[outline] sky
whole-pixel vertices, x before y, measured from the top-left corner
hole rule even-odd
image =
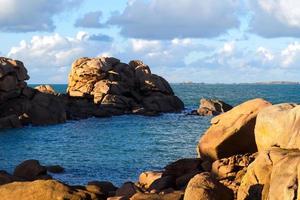
[[[112,56],[118,58],[123,62],[127,63],[131,60],[138,59],[150,66],[152,72],[165,77],[168,81],[173,83],[190,81],[194,82],[217,83],[243,83],[267,81],[300,81],[300,19],[300,0],[294,0],[150,0],[20,0],[0,0],[1,9],[0,16],[0,56],[21,60],[27,68],[30,78],[29,83],[67,83],[72,63],[78,58],[83,57]]]

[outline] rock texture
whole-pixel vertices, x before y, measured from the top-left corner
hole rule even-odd
[[[64,104],[56,96],[49,94],[43,93],[37,90],[28,87],[26,82],[29,78],[27,71],[22,62],[15,60],[7,58],[0,57],[0,124],[0,128],[10,128],[21,127],[28,124],[39,125],[52,124],[61,123],[66,121],[66,114]]]
[[[31,182],[16,182],[4,185],[3,184],[0,188],[1,199],[6,200],[18,200],[16,199],[23,200],[52,200],[56,199],[73,200],[101,200],[106,198],[102,198],[98,195],[88,191],[83,188],[75,188],[61,183],[55,180],[39,180]]]
[[[34,89],[38,90],[40,92],[49,94],[53,94],[54,95],[58,93],[53,89],[53,87],[49,85],[38,85],[40,86],[36,86]]]
[[[230,105],[220,100],[212,99],[208,99],[202,98],[200,101],[200,105],[197,111],[197,114],[201,116],[215,116],[226,112],[232,109],[233,107]]]
[[[184,195],[184,200],[222,200],[232,200],[233,196],[232,191],[227,188],[214,179],[209,173],[203,172],[205,173],[198,174],[192,178],[189,182]]]
[[[122,63],[117,58],[103,57],[96,58],[80,58],[73,63],[71,72],[69,76],[68,93],[70,97],[82,99],[87,99],[93,102],[99,110],[105,111],[114,115],[129,113],[143,114],[165,112],[174,112],[181,111],[184,106],[181,100],[175,96],[172,89],[166,80],[161,77],[151,73],[150,68],[141,61],[132,61],[128,64]]]
[[[218,116],[214,117],[211,121],[211,126],[201,138],[198,144],[198,153],[202,159],[211,160],[215,160],[227,157],[238,154],[248,153],[252,153],[257,151],[254,135],[254,130],[256,119],[258,112],[272,104],[262,99],[254,99],[243,103],[235,107],[231,110]]]
[[[280,200],[289,200],[300,199],[300,194],[298,190],[299,186],[299,181],[300,174],[299,170],[300,158],[300,150],[288,150],[277,148],[272,148],[269,150],[260,152],[258,156],[252,164],[248,168],[246,175],[243,177],[241,185],[238,191],[238,200],[253,199],[258,199],[265,200],[269,199]]]
[[[264,109],[258,114],[255,129],[255,137],[257,146],[259,151],[266,150],[273,146],[280,147],[286,149],[296,149],[294,148],[300,149],[300,105],[287,103],[283,103],[285,104],[280,104],[271,106]]]

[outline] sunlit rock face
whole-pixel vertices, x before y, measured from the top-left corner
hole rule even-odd
[[[69,96],[79,99],[88,99],[98,106],[100,109],[108,111],[111,115],[118,114],[132,113],[141,114],[145,114],[165,112],[174,112],[181,111],[184,106],[181,100],[175,96],[173,91],[168,82],[163,78],[152,73],[149,67],[141,61],[132,61],[128,64],[120,62],[118,59],[110,57],[98,57],[96,58],[80,58],[73,63],[69,79],[67,92]]]

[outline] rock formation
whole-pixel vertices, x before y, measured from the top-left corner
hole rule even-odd
[[[197,114],[201,116],[215,116],[226,112],[232,109],[233,107],[230,105],[220,100],[211,99],[207,99],[203,98],[200,101],[200,105],[197,111]]]
[[[69,77],[68,94],[64,95],[58,94],[50,85],[44,85],[38,86],[34,89],[27,86],[26,82],[29,78],[27,71],[22,62],[8,58],[0,57],[0,128],[8,128],[21,127],[28,124],[39,125],[44,125],[62,123],[69,119],[78,119],[87,118],[92,116],[99,117],[106,117],[114,115],[129,114],[155,115],[162,112],[178,112],[182,110],[184,106],[181,100],[175,96],[172,89],[166,80],[161,77],[151,73],[150,68],[140,61],[132,61],[128,64],[121,63],[118,59],[105,57],[93,58],[82,58],[77,60],[73,63],[71,72]]]
[[[150,114],[164,112],[177,112],[182,110],[184,106],[181,100],[175,96],[172,89],[166,80],[161,77],[151,73],[150,68],[141,61],[132,61],[128,64],[122,63],[117,58],[102,57],[97,58],[81,58],[75,61],[72,65],[72,69],[69,78],[68,90],[67,91],[69,96],[78,101],[84,99],[89,102],[91,101],[96,105],[95,108],[104,112],[115,115],[131,113],[138,114]]]
[[[216,160],[222,158],[229,157],[238,154],[249,153],[253,153],[257,151],[254,135],[254,129],[257,115],[260,110],[271,105],[270,103],[262,99],[255,99],[243,103],[235,107],[231,110],[225,113],[215,117],[211,121],[211,126],[201,138],[198,145],[198,151],[201,158],[211,160]]]

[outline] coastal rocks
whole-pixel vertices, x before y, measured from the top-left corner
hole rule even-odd
[[[56,95],[58,93],[49,85],[38,85],[40,86],[36,86],[34,89],[38,90],[39,92],[44,93]]]
[[[131,197],[130,200],[182,200],[183,196],[183,192],[177,191],[172,192],[167,194],[152,194],[138,193]]]
[[[27,73],[27,71],[22,62],[15,60],[10,59],[8,58],[0,57],[0,103],[4,102],[12,98],[18,97],[26,86],[27,85],[25,81],[29,79],[29,77]]]
[[[146,171],[148,172],[144,172],[140,174],[139,179],[139,184],[143,187],[147,189],[148,189],[153,182],[158,179],[162,177],[163,173],[162,172],[152,171]]]
[[[189,182],[185,191],[184,198],[184,200],[195,200],[199,199],[204,200],[216,200],[220,199],[225,200],[232,200],[233,196],[232,191],[227,188],[214,179],[209,173],[205,172],[204,173],[198,174],[192,178]]]
[[[6,200],[14,200],[18,199],[27,200],[41,200],[39,199],[48,200],[58,199],[79,200],[99,200],[104,199],[95,194],[85,190],[84,189],[74,188],[65,184],[63,184],[55,180],[38,180],[31,182],[14,182],[9,184],[1,185],[0,190],[1,199]]]
[[[25,180],[32,181],[38,179],[49,179],[52,178],[48,175],[47,174],[47,168],[44,166],[40,165],[39,161],[35,160],[27,160],[16,166],[16,167],[13,174],[14,176]]]
[[[92,181],[87,184],[86,189],[89,191],[93,191],[99,194],[103,194],[104,196],[109,197],[114,196],[116,191],[118,188],[111,183],[112,182],[104,181]]]
[[[255,199],[260,199],[265,200],[270,199],[291,200],[300,198],[300,195],[298,191],[299,185],[299,175],[300,175],[298,167],[300,163],[300,153],[299,149],[289,150],[277,148],[272,148],[269,150],[260,152],[258,156],[252,164],[248,167],[246,175],[242,179],[241,185],[238,191],[238,200]]]
[[[238,189],[242,180],[242,179],[245,174],[247,170],[247,168],[254,160],[256,156],[256,153],[254,154],[235,155],[227,158],[225,158],[215,161],[212,165],[211,174],[221,183],[225,186],[232,190],[234,194],[235,199],[236,198]]]
[[[125,199],[129,199],[131,197],[135,194],[139,192],[141,192],[140,188],[133,183],[131,182],[128,182],[124,183],[121,187],[116,190],[115,196],[117,197],[121,197]]]
[[[265,150],[269,148],[274,146],[286,149],[296,149],[294,148],[300,149],[300,105],[294,104],[285,103],[271,106],[264,109],[258,114],[257,118],[257,122],[255,128],[255,137],[257,146],[259,151]]]
[[[17,128],[30,124],[37,125],[41,125],[61,123],[66,121],[66,114],[65,110],[64,105],[57,96],[40,92],[37,90],[28,87],[25,81],[29,79],[29,76],[27,75],[27,71],[22,62],[15,60],[7,58],[0,57],[0,128]]]
[[[233,107],[230,105],[220,100],[211,99],[207,99],[203,98],[200,101],[200,105],[197,111],[197,114],[201,116],[215,116],[228,111],[232,109]]]
[[[272,104],[262,99],[254,99],[243,103],[235,107],[229,111],[213,118],[211,121],[211,126],[201,138],[198,144],[198,152],[201,158],[205,160],[210,160],[212,161],[238,154],[248,153],[252,153],[257,151],[254,135],[254,130],[256,119],[258,112]]]
[[[96,58],[80,58],[73,63],[71,72],[69,76],[69,82],[67,91],[69,96],[74,99],[86,99],[99,106],[97,108],[105,111],[114,115],[133,113],[142,114],[149,112],[174,112],[181,111],[184,106],[182,102],[178,97],[174,96],[174,93],[166,80],[159,76],[152,74],[148,66],[141,61],[131,61],[129,64],[121,63],[118,59],[109,57],[100,57]]]

